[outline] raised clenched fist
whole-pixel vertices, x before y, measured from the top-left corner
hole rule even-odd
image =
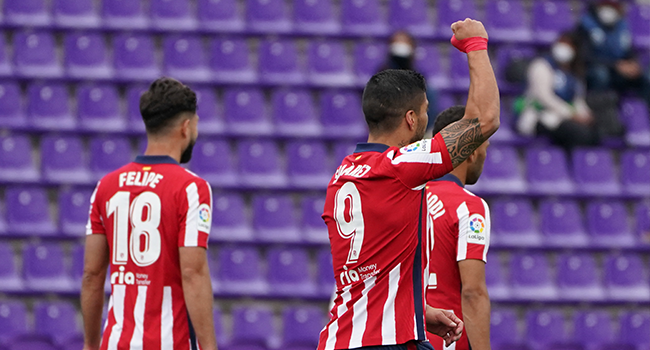
[[[457,40],[462,40],[473,37],[482,37],[488,40],[488,35],[481,21],[466,18],[465,20],[456,22],[451,25],[451,28]]]

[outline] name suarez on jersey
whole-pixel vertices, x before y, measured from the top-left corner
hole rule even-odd
[[[119,178],[119,187],[128,186],[148,186],[154,189],[158,183],[163,179],[163,175],[153,172],[143,171],[145,172],[135,171],[120,173]]]
[[[364,176],[371,170],[371,166],[367,165],[359,165],[357,166],[353,163],[348,166],[344,165],[339,166],[335,174],[333,183],[336,183],[341,176],[350,176],[360,178]]]

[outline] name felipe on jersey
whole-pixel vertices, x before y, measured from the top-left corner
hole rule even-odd
[[[131,171],[119,174],[119,187],[128,186],[148,186],[154,189],[158,183],[163,179],[163,175],[145,171],[143,172],[137,171]]]
[[[339,167],[334,175],[335,179],[332,183],[336,183],[341,176],[350,176],[359,178],[365,176],[372,168],[368,165],[359,165],[355,167],[354,162],[348,166],[344,165],[339,166]]]

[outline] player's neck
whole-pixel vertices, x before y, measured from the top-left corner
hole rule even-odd
[[[403,147],[409,144],[409,138],[401,137],[403,136],[397,133],[388,135],[376,135],[370,134],[368,138],[368,143],[377,143],[386,145],[390,147]]]
[[[152,156],[168,156],[172,158],[178,162],[180,161],[181,153],[179,149],[169,142],[162,142],[155,140],[148,139],[147,147],[143,155]]]
[[[458,178],[463,185],[464,187],[466,184],[467,164],[464,162],[449,173],[453,175]]]

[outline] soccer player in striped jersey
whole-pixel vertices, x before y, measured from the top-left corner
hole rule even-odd
[[[459,340],[448,348],[444,348],[444,339],[429,333],[429,339],[435,349],[476,350],[490,350],[490,303],[485,278],[485,266],[490,239],[490,216],[488,204],[479,197],[464,189],[465,184],[475,184],[481,175],[489,143],[488,139],[470,155],[467,160],[448,174],[427,184],[426,189],[427,206],[432,215],[428,224],[434,227],[435,244],[431,255],[427,296],[427,305],[434,307],[452,311],[464,321],[465,331]],[[454,106],[440,113],[436,119],[433,130],[434,135],[450,124],[461,119],[465,113],[464,106]]]
[[[173,79],[161,78],[152,83],[140,100],[140,110],[146,127],[148,144],[144,155],[101,179],[92,195],[89,222],[87,228],[81,302],[84,325],[84,350],[163,350],[217,350],[212,315],[213,299],[206,252],[212,212],[212,195],[209,183],[178,165],[190,161],[193,146],[198,135],[197,125],[198,121],[196,94],[188,87]],[[101,335],[101,323],[106,271],[109,265],[112,291],[108,308],[108,316]]]
[[[428,181],[442,176],[461,164],[498,129],[500,108],[498,87],[487,53],[487,34],[481,22],[467,19],[452,24],[454,46],[467,53],[471,80],[466,111],[462,119],[448,126],[432,139],[423,139],[427,124],[426,84],[421,74],[404,70],[387,70],[374,75],[365,87],[362,104],[369,131],[368,143],[359,144],[353,154],[345,158],[328,185],[323,217],[328,229],[337,288],[330,320],[320,334],[318,350],[349,349],[358,347],[401,349],[431,349],[424,329],[444,337],[448,344],[459,339],[463,323],[449,311],[426,307],[425,297],[428,269],[433,242],[433,227],[425,227],[429,217],[423,189]]]

